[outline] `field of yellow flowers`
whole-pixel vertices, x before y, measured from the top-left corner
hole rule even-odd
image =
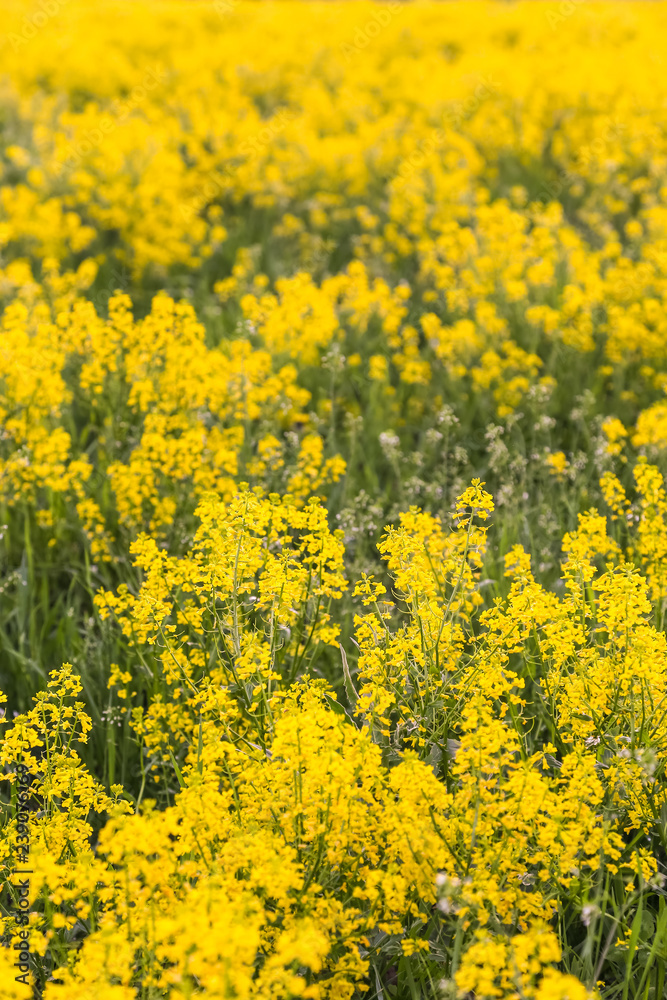
[[[23,1000],[664,1000],[667,990],[667,10],[666,2],[355,0],[3,0],[0,63],[0,797],[0,998]]]

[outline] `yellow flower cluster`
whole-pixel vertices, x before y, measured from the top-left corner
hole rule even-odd
[[[91,303],[65,292],[48,302],[48,289],[35,289],[31,302],[18,300],[4,311],[0,368],[4,387],[2,406],[5,457],[0,465],[4,501],[11,505],[27,502],[48,510],[50,498],[59,494],[71,508],[96,558],[110,559],[113,525],[135,532],[144,528],[158,535],[193,508],[192,500],[211,490],[229,498],[235,487],[235,477],[244,472],[243,457],[259,434],[258,457],[248,470],[265,482],[273,469],[282,475],[281,483],[301,499],[342,475],[346,464],[340,456],[324,459],[322,440],[315,434],[303,435],[287,467],[279,439],[261,435],[261,428],[290,428],[306,419],[303,411],[311,394],[297,383],[297,369],[292,365],[276,365],[269,351],[253,348],[247,337],[227,341],[212,350],[205,345],[205,330],[189,304],[158,294],[144,320],[134,321],[128,296],[119,292],[110,299],[108,319],[99,318]],[[72,426],[72,407],[80,409],[79,426]]]
[[[592,510],[563,541],[565,597],[549,594],[534,581],[527,556],[518,545],[506,557],[510,594],[479,615],[478,580],[492,499],[477,479],[457,500],[452,531],[415,508],[381,542],[397,603],[383,601],[383,587],[366,577],[357,589],[376,614],[358,618],[361,729],[352,723],[325,681],[294,678],[322,644],[337,642],[327,605],[345,590],[342,540],[330,532],[323,506],[246,490],[228,502],[205,499],[192,552],[171,558],[145,535],[133,547],[145,580],[135,597],[127,588],[98,596],[102,612],[117,617],[134,653],[156,684],[148,709],[134,708],[131,723],[141,746],[144,780],[136,803],[115,784],[110,797],[85,767],[75,748],[90,732],[79,681],[68,664],[54,674],[33,708],[7,725],[0,756],[10,775],[19,760],[35,778],[31,791],[40,811],[30,813],[34,898],[45,902],[31,920],[31,946],[57,964],[44,997],[131,999],[139,985],[157,997],[349,997],[366,983],[381,943],[413,959],[454,940],[451,973],[459,991],[481,997],[588,998],[586,985],[557,969],[563,950],[549,922],[560,914],[566,898],[588,899],[604,870],[626,896],[625,928],[633,912],[633,879],[648,883],[656,877],[656,859],[642,840],[648,816],[666,798],[655,764],[666,750],[665,716],[646,709],[665,701],[665,637],[648,622],[647,583],[606,533],[605,519]],[[641,510],[665,529],[666,502],[656,495],[655,470],[645,464],[636,470]],[[3,855],[9,865],[18,847],[16,820],[3,828]],[[159,811],[143,791],[151,772],[170,802]],[[68,948],[68,934],[82,923],[88,928],[81,949]],[[111,692],[134,680],[115,666],[110,679]],[[541,663],[539,687],[526,697],[536,653]],[[536,724],[549,736],[532,752],[527,737]],[[92,829],[108,816],[93,850]],[[643,554],[641,520],[636,545]]]
[[[429,385],[442,374],[493,390],[500,415],[514,409],[537,380],[545,360],[533,350],[539,340],[589,356],[600,339],[612,368],[648,361],[644,381],[661,380],[665,267],[661,113],[664,85],[656,42],[665,27],[662,7],[577,9],[571,17],[528,3],[505,8],[469,2],[434,11],[420,5],[287,8],[234,2],[191,6],[134,4],[118,16],[115,4],[55,0],[37,13],[25,0],[9,0],[3,62],[11,83],[1,97],[12,129],[5,150],[0,198],[5,216],[0,235],[10,263],[0,273],[4,296],[32,286],[45,260],[69,269],[84,253],[106,283],[118,275],[170,284],[178,272],[206,274],[224,304],[237,297],[244,316],[261,332],[268,349],[311,363],[338,332],[337,303],[361,332],[373,314],[380,316],[396,377],[410,385]],[[634,74],[625,94],[617,94],[617,51],[620,44]],[[417,323],[401,330],[403,302],[411,297],[426,305]],[[246,222],[248,202],[261,221],[266,245],[281,263],[272,262]],[[318,282],[338,257],[354,262],[347,281],[340,273]],[[295,52],[293,34],[296,19],[311,43]],[[512,179],[502,177],[509,148],[518,156]],[[175,21],[187,32],[188,46],[176,44]],[[385,277],[355,270],[362,261]],[[110,64],[102,82],[96,67]],[[244,59],[251,46],[252,70]]]
[[[22,0],[10,0],[3,60],[9,81],[1,96],[8,132],[0,172],[0,297],[4,305],[1,364],[3,434],[0,475],[4,502],[35,505],[39,525],[47,529],[55,496],[96,562],[118,555],[114,540],[145,530],[169,536],[172,522],[189,518],[205,490],[229,497],[239,479],[305,498],[338,482],[347,466],[340,452],[343,420],[373,414],[373,432],[405,427],[425,417],[418,390],[431,392],[436,412],[446,399],[476,399],[481,419],[506,419],[553,398],[568,413],[554,374],[575,365],[586,389],[614,396],[624,420],[610,416],[607,454],[618,455],[625,440],[655,456],[666,451],[662,302],[667,288],[660,130],[663,84],[655,40],[665,33],[661,5],[572,9],[572,15],[527,3],[511,6],[344,5],[337,7],[213,3],[116,6],[112,1],[52,0],[38,11]],[[560,483],[577,474],[567,447],[545,445],[545,468]],[[618,45],[634,68],[630,88],[618,95],[616,66]],[[202,301],[203,288],[217,297],[198,314],[182,297]],[[132,319],[129,287],[140,289],[140,319]],[[296,57],[294,23],[312,40]],[[655,59],[640,58],[650,41]]]
[[[660,1000],[666,992],[667,710],[667,210],[667,11],[661,3],[495,2],[248,2],[244,0],[4,0],[0,97],[0,673],[7,707],[0,716],[0,923],[28,961],[29,983],[15,976],[12,952],[0,947],[1,995],[47,1000],[404,1000]],[[29,845],[29,882],[14,881]]]

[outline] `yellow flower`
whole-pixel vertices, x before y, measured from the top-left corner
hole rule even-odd
[[[545,456],[545,462],[551,474],[561,478],[569,466],[569,464],[565,455],[562,451],[550,453]]]

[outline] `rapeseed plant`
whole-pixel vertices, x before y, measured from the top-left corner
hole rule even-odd
[[[664,4],[327,3],[44,1],[6,0],[0,107],[0,628],[1,743],[2,995],[60,1000],[159,1000],[202,997],[412,1000],[659,1000],[666,993],[667,711],[667,438]]]

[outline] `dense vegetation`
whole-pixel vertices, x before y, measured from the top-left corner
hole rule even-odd
[[[666,995],[667,727],[667,312],[667,7],[659,3],[312,2],[7,0],[0,83],[0,648],[2,807],[2,996],[70,1000],[183,1000],[193,998],[440,1000],[658,1000]],[[29,949],[27,980],[13,962]],[[23,910],[20,869],[30,869]]]

